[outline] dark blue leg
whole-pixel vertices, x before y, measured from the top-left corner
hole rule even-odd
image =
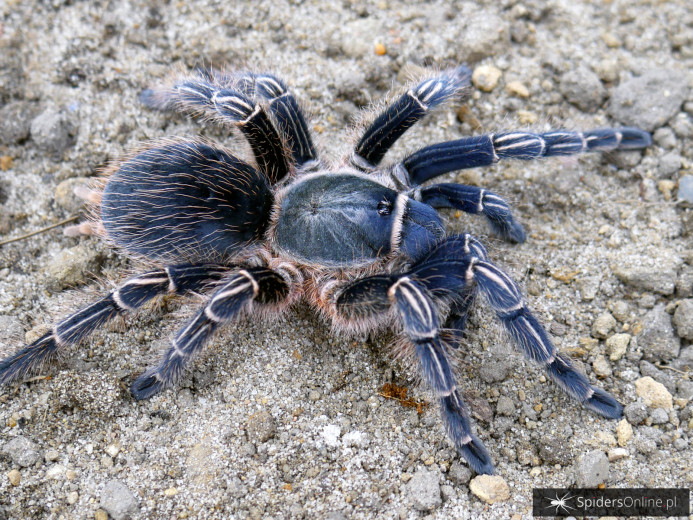
[[[284,152],[284,144],[266,112],[257,102],[242,92],[210,81],[209,73],[198,71],[197,75],[182,79],[166,89],[150,90],[143,91],[140,97],[143,103],[152,108],[163,110],[175,110],[233,125],[241,130],[250,145],[258,165],[272,183],[284,178],[289,170],[289,164]]]
[[[456,69],[447,71],[439,76],[431,78],[421,82],[386,108],[366,130],[356,145],[351,161],[354,166],[365,171],[371,170],[378,165],[386,153],[397,140],[412,126],[422,118],[431,109],[439,105],[457,94],[469,84],[471,72],[467,67],[461,66]]]
[[[586,152],[620,149],[620,150],[645,148],[651,144],[650,134],[639,129],[626,127],[614,129],[610,128],[593,130],[582,132],[572,132],[560,130],[539,134],[523,132],[508,132],[475,136],[433,145],[425,147],[404,159],[395,169],[397,178],[401,178],[411,186],[419,185],[437,176],[456,170],[490,165],[502,159],[515,159],[528,160],[545,157],[571,155]]]
[[[202,291],[208,284],[220,279],[228,268],[216,265],[183,265],[168,267],[164,269],[143,274],[130,279],[103,298],[93,303],[54,325],[53,330],[11,356],[0,362],[0,384],[16,380],[46,363],[55,359],[64,346],[78,343],[97,328],[119,314],[136,309],[156,296],[168,293],[184,294],[190,291]]]
[[[521,225],[513,219],[509,206],[503,199],[494,193],[478,187],[448,183],[440,183],[425,188],[420,191],[421,201],[437,209],[442,208],[451,208],[474,214],[482,214],[486,217],[494,232],[501,237],[507,240],[520,243],[525,241],[525,233]]]
[[[524,302],[519,288],[509,276],[495,265],[482,258],[461,251],[455,255],[452,250],[456,247],[462,247],[467,239],[463,237],[450,237],[442,242],[423,260],[412,269],[411,276],[416,278],[431,292],[443,290],[449,292],[459,291],[462,295],[469,290],[469,285],[475,282],[517,345],[527,357],[543,365],[550,378],[569,395],[580,402],[586,407],[608,418],[616,419],[622,416],[623,406],[607,393],[591,385],[586,377],[575,370],[568,359],[557,352],[541,324],[532,314]]]
[[[261,304],[271,304],[279,302],[287,296],[289,289],[288,285],[278,273],[264,268],[249,268],[239,270],[225,279],[220,287],[212,296],[209,302],[178,332],[171,345],[157,366],[150,369],[136,379],[131,387],[132,395],[138,400],[149,398],[164,388],[173,384],[177,381],[185,369],[202,349],[210,337],[221,325],[242,315],[253,302]]]
[[[265,101],[271,114],[275,117],[280,133],[291,149],[292,156],[297,168],[309,169],[317,163],[317,154],[304,116],[296,99],[283,81],[272,74],[257,74],[245,72],[239,74],[235,80],[239,89],[245,94],[251,97],[256,96]]]
[[[400,317],[405,334],[413,346],[424,379],[438,397],[447,433],[460,454],[477,473],[493,474],[493,465],[489,455],[482,443],[472,432],[468,411],[458,392],[447,347],[439,335],[438,317],[430,294],[420,282],[405,275],[386,275],[370,277],[355,281],[340,291],[333,303],[339,317],[348,320],[366,320],[376,314],[386,313],[394,305]]]

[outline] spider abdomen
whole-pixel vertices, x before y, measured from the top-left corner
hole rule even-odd
[[[272,203],[272,196],[264,175],[223,149],[198,141],[184,142],[169,142],[149,149],[122,163],[109,179],[104,190],[100,213],[107,235],[118,245],[129,251],[155,260],[227,258],[251,243],[260,239],[266,230]]]

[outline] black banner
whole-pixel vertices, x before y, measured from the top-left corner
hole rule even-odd
[[[635,517],[644,516],[665,517],[686,516],[690,515],[690,490],[685,488],[609,488],[605,489],[583,488],[572,489],[549,488],[533,490],[533,517],[599,516],[620,516]]]

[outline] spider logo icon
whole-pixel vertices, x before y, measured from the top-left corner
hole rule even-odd
[[[569,492],[561,497],[558,496],[558,493],[555,494],[555,499],[551,499],[549,496],[545,498],[550,499],[550,506],[548,506],[544,509],[556,508],[556,514],[558,514],[560,508],[566,513],[568,513],[570,509],[576,509],[568,505],[567,502],[575,496],[569,496]]]

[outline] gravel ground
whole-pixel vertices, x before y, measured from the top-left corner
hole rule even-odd
[[[590,377],[627,405],[626,421],[605,421],[568,399],[516,352],[483,303],[473,312],[458,375],[482,438],[495,461],[497,481],[476,480],[452,450],[434,405],[419,412],[380,395],[385,382],[407,387],[416,400],[430,400],[405,368],[388,360],[389,336],[339,339],[303,305],[272,323],[244,322],[220,335],[180,386],[140,404],[130,399],[126,386],[155,359],[179,323],[200,302],[171,300],[98,333],[31,381],[0,388],[0,518],[415,518],[530,518],[532,488],[577,485],[693,487],[691,436],[693,383],[687,372],[693,364],[693,89],[693,15],[688,2],[568,1],[434,2],[423,6],[402,2],[225,2],[110,2],[6,0],[0,7],[0,240],[35,231],[81,211],[72,189],[140,141],[167,135],[205,135],[230,147],[242,146],[222,129],[202,128],[186,118],[150,112],[138,103],[138,93],[176,67],[187,69],[203,64],[273,69],[288,81],[311,114],[315,138],[327,157],[336,159],[350,147],[346,131],[370,105],[426,68],[468,63],[477,73],[469,99],[442,108],[405,136],[389,155],[392,160],[421,145],[501,129],[638,125],[654,133],[654,145],[647,150],[527,163],[516,161],[450,175],[447,180],[487,186],[508,199],[528,231],[527,243],[510,246],[492,237],[479,219],[449,214],[451,231],[472,230],[517,280],[561,350],[571,355]],[[0,247],[0,353],[4,355],[136,267],[91,238],[67,238],[58,229]]]

